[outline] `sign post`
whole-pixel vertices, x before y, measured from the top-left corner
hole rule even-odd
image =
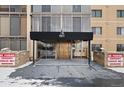
[[[0,65],[11,65],[15,66],[15,54],[13,53],[0,53]]]
[[[124,66],[124,59],[123,54],[119,53],[108,53],[107,56],[107,66],[112,67],[119,66],[120,67]]]

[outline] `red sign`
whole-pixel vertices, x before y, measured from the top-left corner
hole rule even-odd
[[[109,66],[123,66],[124,58],[123,59],[123,54],[115,53],[109,53],[107,56],[108,67]]]
[[[0,65],[4,64],[8,64],[15,65],[15,54],[13,53],[0,53]]]

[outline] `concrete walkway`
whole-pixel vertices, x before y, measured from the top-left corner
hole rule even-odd
[[[91,63],[91,67],[89,67],[86,59],[82,59],[66,60],[44,60],[42,59],[35,63],[35,65],[30,65],[26,67],[18,69],[9,76],[10,77],[12,78],[21,77],[25,79],[38,79],[45,80],[44,84],[48,85],[51,84],[55,86],[64,86],[83,87],[97,87],[118,86],[124,86],[124,74],[118,73],[111,70],[109,70],[100,65],[97,64],[93,62]]]
[[[49,59],[41,59],[35,63],[36,67],[37,65],[48,66],[88,66],[88,60],[86,59],[75,59],[77,58],[73,59],[63,60]]]

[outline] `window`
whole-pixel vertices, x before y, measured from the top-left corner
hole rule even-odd
[[[72,20],[73,20],[71,16],[69,15],[64,15],[63,18],[62,22],[63,20],[62,25],[62,30],[65,32],[72,32],[73,30],[74,29],[76,29],[74,30],[75,32],[76,30],[77,29],[79,28],[76,28],[76,26],[73,25],[75,24],[74,21],[72,24]],[[73,26],[75,27],[73,29]],[[79,23],[78,22],[78,24],[79,24]]]
[[[26,12],[26,6],[24,5],[10,5],[10,11],[13,12]]]
[[[42,12],[51,12],[51,6],[49,5],[42,5]]]
[[[102,33],[102,27],[92,27],[92,31],[94,35],[101,35]]]
[[[92,17],[102,17],[102,10],[92,10]]]
[[[9,12],[9,5],[0,5],[0,12]]]
[[[124,17],[124,10],[117,10],[117,17]]]
[[[51,17],[47,17],[46,16],[42,17],[42,32],[51,32]]]
[[[81,32],[81,17],[73,17],[73,32]]]
[[[1,15],[0,18],[0,35],[3,36],[9,36],[10,34],[10,20],[9,15]]]
[[[81,12],[81,5],[73,5],[73,12]]]
[[[51,18],[51,28],[52,32],[56,32],[60,31],[60,27],[61,29],[60,24],[60,16],[58,15],[53,15]]]
[[[100,49],[102,46],[102,44],[92,44],[92,51],[100,51],[102,49]]]
[[[9,48],[9,41],[6,39],[0,38],[0,49],[5,48]]]
[[[20,19],[19,15],[11,15],[10,18],[10,35],[13,36],[19,36],[20,34]]]
[[[117,51],[124,51],[124,44],[117,44]]]
[[[124,27],[117,27],[117,35],[124,35]]]
[[[17,5],[11,5],[10,7],[10,11],[13,12],[20,12],[20,7]]]
[[[32,12],[42,12],[41,9],[42,6],[40,5],[32,5]]]
[[[20,33],[22,37],[23,36],[27,36],[27,16],[25,15],[20,15],[20,22],[21,28],[20,26],[21,30],[20,32],[22,33]]]
[[[26,50],[27,48],[27,44],[26,39],[22,39],[21,41],[20,39],[20,50]]]

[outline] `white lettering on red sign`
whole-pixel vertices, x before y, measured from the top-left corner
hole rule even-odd
[[[13,53],[0,53],[0,65],[5,64],[10,64],[15,65],[15,54]]]
[[[123,60],[124,62],[123,54],[115,53],[109,53],[107,56],[108,67],[109,66],[123,66]]]

